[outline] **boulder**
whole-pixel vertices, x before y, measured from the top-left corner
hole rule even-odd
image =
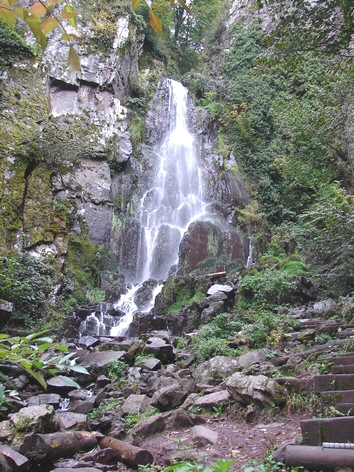
[[[218,434],[210,429],[202,425],[197,425],[192,428],[192,441],[198,445],[196,446],[203,447],[207,445],[212,445],[216,443],[218,439]]]
[[[47,380],[47,385],[49,389],[55,392],[57,392],[63,396],[67,394],[72,390],[77,389],[78,385],[74,382],[73,382],[71,378],[66,376],[59,375],[51,378]]]
[[[82,431],[86,431],[88,426],[87,421],[87,416],[84,414],[66,411],[60,412],[59,410],[58,414],[58,418],[60,423],[61,429],[65,430]]]
[[[223,356],[217,356],[213,358],[200,364],[196,369],[193,374],[193,376],[197,384],[218,385],[226,378],[227,378],[239,369],[239,365],[238,360],[231,357]]]
[[[150,404],[151,402],[148,396],[146,395],[142,395],[132,394],[125,400],[122,406],[122,410],[123,414],[140,414],[145,412],[150,408]]]
[[[143,368],[141,369],[146,369],[152,371],[156,371],[161,368],[161,361],[158,359],[152,357],[148,357],[146,358],[145,358],[136,363],[137,366]]]
[[[214,284],[208,289],[207,294],[209,295],[213,295],[219,292],[230,295],[230,294],[234,293],[234,289],[232,286],[228,285],[218,284]]]
[[[16,429],[18,431],[28,433],[45,433],[54,432],[59,430],[59,422],[52,405],[40,405],[36,406],[31,406],[23,408],[18,412],[10,415],[10,420]]]
[[[161,411],[166,411],[171,410],[182,404],[187,396],[187,391],[183,390],[178,386],[171,385],[162,388],[154,393],[151,401],[151,405],[157,408]]]
[[[218,404],[223,403],[229,401],[231,397],[230,393],[226,390],[220,390],[222,391],[212,393],[201,397],[198,397],[192,406],[211,408]]]
[[[165,364],[175,361],[175,355],[174,350],[172,345],[168,343],[163,339],[158,337],[149,337],[146,343],[144,352],[147,354],[152,354],[164,364]]]
[[[265,361],[267,357],[267,355],[269,351],[268,349],[257,349],[259,350],[251,351],[238,357],[238,359],[239,367],[243,368],[247,368],[254,364],[261,363]]]
[[[263,375],[255,375],[257,376],[246,375],[240,372],[236,372],[227,379],[226,386],[232,397],[234,399],[246,405],[254,403],[260,405],[268,404],[272,402],[277,392],[277,385],[273,380]]]
[[[125,356],[125,351],[116,351],[109,350],[105,351],[92,352],[87,353],[79,357],[79,361],[80,365],[85,366],[92,376],[105,375],[107,374],[107,364],[114,361],[120,360],[124,360]]]
[[[28,458],[19,453],[13,449],[5,445],[0,445],[0,456],[4,457],[5,461],[0,460],[0,468],[1,472],[14,471],[23,471],[28,470],[29,466],[29,462]]]

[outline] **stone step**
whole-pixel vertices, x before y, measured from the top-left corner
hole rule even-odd
[[[350,365],[354,364],[354,352],[352,355],[349,353],[345,354],[347,355],[339,356],[325,357],[320,360],[333,363],[333,365],[337,366],[338,365]]]
[[[340,412],[345,415],[354,415],[354,403],[337,403],[335,406],[336,410],[337,410]]]
[[[331,372],[335,374],[350,374],[354,373],[354,364],[349,364],[345,365],[335,365],[331,367]]]
[[[330,391],[337,390],[354,390],[354,374],[328,374],[326,375],[322,375],[314,376],[314,388],[316,392]]]
[[[354,336],[354,329],[352,326],[351,328],[347,328],[342,330],[343,331],[339,331],[336,335],[337,338],[342,339],[346,338],[350,338]]]
[[[321,397],[326,404],[332,404],[332,405],[340,403],[354,403],[354,390],[343,390],[339,391],[323,391],[320,393]]]
[[[354,416],[347,416],[349,417],[331,418],[326,418],[310,420],[301,420],[301,426],[303,441],[304,445],[321,446],[323,442],[329,442],[352,443],[354,442]]]

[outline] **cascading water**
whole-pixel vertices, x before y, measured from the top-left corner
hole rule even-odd
[[[109,323],[105,325],[105,312],[92,313],[81,323],[80,332],[96,335],[110,335],[115,336],[124,335],[132,321],[135,312],[147,313],[151,311],[156,296],[162,289],[161,281],[167,278],[171,270],[178,262],[179,245],[185,232],[193,221],[202,219],[206,215],[205,204],[202,197],[202,179],[198,161],[198,154],[195,140],[188,123],[188,91],[183,85],[170,79],[166,79],[160,83],[162,90],[168,89],[168,107],[165,119],[168,121],[166,129],[158,145],[153,148],[155,159],[152,182],[140,201],[139,209],[140,237],[137,252],[135,276],[127,293],[123,294],[114,306],[117,313],[124,313],[121,317],[109,317]],[[150,286],[150,299],[141,301],[138,293],[145,282],[152,280],[156,282]],[[112,323],[110,319],[119,319]]]
[[[141,228],[141,234],[137,261],[136,282],[130,290],[115,304],[115,308],[125,313],[118,325],[112,328],[110,334],[115,336],[124,334],[132,320],[134,314],[138,309],[134,299],[136,294],[143,282],[149,279],[154,279],[160,281],[167,278],[171,269],[178,261],[178,255],[179,245],[190,224],[205,215],[205,205],[202,198],[202,185],[201,174],[198,163],[198,155],[194,137],[188,127],[188,93],[186,88],[181,84],[170,79],[165,79],[168,90],[168,114],[169,126],[159,145],[155,147],[156,161],[155,177],[151,186],[144,194],[140,202],[139,216]],[[163,286],[159,284],[153,291],[150,304],[142,310],[146,312],[151,310],[155,298]]]

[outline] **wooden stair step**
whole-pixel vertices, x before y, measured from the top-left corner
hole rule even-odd
[[[323,391],[320,393],[321,397],[326,404],[348,403],[354,403],[354,390],[339,390],[335,391]]]
[[[347,449],[327,447],[318,446],[288,445],[287,446],[275,452],[273,455],[276,461],[281,461],[285,462],[286,466],[300,466],[312,471],[333,471],[340,467],[345,467],[354,468],[354,449]]]
[[[301,420],[301,426],[303,441],[303,445],[320,446],[324,442],[354,443],[354,416],[349,416],[347,417],[325,418],[309,420]]]
[[[338,390],[354,390],[354,374],[328,374],[322,375],[314,376],[314,383],[315,391],[318,392]]]

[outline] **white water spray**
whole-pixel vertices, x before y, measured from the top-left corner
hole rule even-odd
[[[160,145],[155,148],[156,160],[155,177],[151,187],[145,193],[141,199],[139,212],[142,231],[139,248],[136,284],[115,304],[115,308],[122,311],[126,314],[119,320],[119,324],[111,329],[110,335],[116,336],[124,334],[132,321],[134,313],[139,309],[134,300],[137,291],[147,279],[164,280],[168,277],[170,270],[178,261],[178,252],[180,243],[184,234],[192,222],[199,219],[205,215],[205,205],[202,199],[202,183],[201,174],[198,163],[198,155],[193,134],[189,131],[188,120],[188,93],[186,88],[180,83],[167,79],[169,98],[168,117],[169,127]],[[163,289],[161,284],[153,290],[151,301],[144,311],[149,312],[153,306],[155,297]]]

